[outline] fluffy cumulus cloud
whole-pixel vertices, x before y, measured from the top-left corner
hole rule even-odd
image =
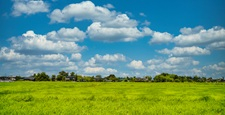
[[[101,55],[97,54],[86,62],[85,63],[86,66],[96,66],[100,64],[115,64],[115,62],[122,62],[126,61],[126,57],[122,54],[118,54],[119,53],[115,54],[109,54]]]
[[[214,50],[225,50],[225,39],[224,41],[216,42],[212,43],[206,46],[208,47],[205,48],[209,49]]]
[[[53,10],[51,14],[49,16],[51,20],[51,23],[64,23],[70,21],[71,18],[74,18],[75,21],[90,20],[93,22],[88,28],[87,31],[88,37],[94,40],[108,42],[114,42],[121,41],[125,42],[130,41],[134,41],[141,37],[148,36],[153,32],[148,28],[147,27],[138,29],[137,27],[139,23],[135,20],[129,18],[126,14],[122,14],[118,12],[109,10],[112,6],[109,4],[102,7],[100,6],[95,6],[95,4],[90,1],[84,1],[84,2],[73,4],[71,4],[63,8],[62,10],[58,9]]]
[[[173,36],[170,34],[166,32],[160,33],[162,32],[153,32],[152,37],[152,38],[149,43],[151,44],[156,43],[167,43],[172,41]]]
[[[209,50],[194,46],[190,47],[175,47],[171,50],[167,49],[167,48],[162,50],[156,51],[159,53],[164,54],[168,54],[170,56],[192,56],[205,55],[209,55],[210,53],[210,51]]]
[[[55,41],[48,40],[46,37],[46,35],[42,35],[36,34],[32,31],[27,31],[27,32],[23,34],[24,35],[18,37],[14,37],[10,39],[12,43],[12,46],[15,50],[20,51],[24,53],[44,53],[42,52],[48,53],[52,52],[53,53],[70,53],[79,52],[82,50],[86,48],[84,47],[82,47],[77,44],[73,42]]]
[[[200,31],[204,29],[202,26],[196,26],[198,27],[190,28],[185,27],[180,29],[181,34],[185,35],[196,34],[200,32]]]
[[[102,25],[103,27],[116,28],[123,28],[136,27],[138,23],[137,22],[136,20],[131,19],[125,14],[120,14],[118,15],[113,19],[109,21],[103,22],[105,21],[102,21]]]
[[[52,40],[55,41],[63,41],[72,42],[83,41],[86,36],[85,32],[84,32],[80,30],[76,27],[72,28],[61,28],[60,30],[56,31],[54,31],[47,33],[47,38]]]
[[[111,4],[105,4],[107,5],[103,5],[103,7],[110,9],[116,8]]]
[[[12,15],[15,16],[20,16],[22,14],[28,14],[26,15],[34,14],[40,12],[47,12],[49,11],[48,7],[49,9],[49,5],[45,2],[41,0],[13,0],[14,4],[13,2],[13,8]]]
[[[7,61],[22,60],[26,59],[26,56],[24,55],[20,55],[22,54],[17,53],[12,49],[10,49],[6,47],[2,47],[0,51],[0,62],[2,60]]]
[[[152,23],[147,20],[145,20],[141,25],[146,26],[148,26]]]
[[[130,62],[127,66],[133,69],[139,70],[144,69],[145,69],[145,66],[144,66],[142,61],[140,60],[134,60]]]
[[[30,72],[38,72],[45,71],[52,74],[52,73],[56,74],[59,71],[63,70],[74,71],[78,69],[76,63],[72,62],[68,57],[62,54],[54,54],[36,55],[29,55],[21,54],[12,49],[11,49],[4,47],[2,47],[0,53],[0,62],[4,62],[1,66],[1,71],[2,71],[13,74],[18,75],[18,74],[26,76],[28,76],[34,74]]]
[[[212,77],[219,78],[224,77],[225,71],[225,62],[220,62],[216,64],[212,64],[207,66],[205,66],[201,69],[208,74],[206,75],[210,75]]]
[[[88,28],[87,32],[90,38],[94,40],[109,42],[122,41],[128,42],[130,41],[134,41],[141,37],[148,35],[150,35],[152,31],[148,28],[143,28],[142,31],[139,31],[136,27],[134,28],[128,27],[130,28],[124,28],[126,27],[121,28],[117,28],[103,27],[101,23],[100,22],[96,22],[92,24],[88,27]]]
[[[86,67],[85,69],[84,67],[84,72],[87,74],[105,74],[103,75],[108,74],[117,73],[117,70],[116,69],[108,68],[106,69],[102,67]]]
[[[122,61],[126,61],[126,57],[122,54],[112,54],[114,55],[107,54],[102,56],[102,55],[97,54],[93,57],[98,61],[105,62],[113,62]]]
[[[151,59],[147,61],[148,67],[147,65],[147,70],[151,72],[160,73],[165,72],[178,74],[185,75],[190,75],[190,73],[194,75],[193,72],[193,71],[197,69],[195,69],[193,70],[194,67],[200,63],[201,62],[191,59],[193,58],[187,57],[171,57],[167,59]],[[197,75],[201,75],[204,73],[200,73]]]
[[[56,23],[54,22],[62,23],[67,22],[72,18],[77,21],[85,20],[102,21],[106,21],[111,19],[115,14],[115,12],[112,12],[106,8],[105,7],[95,6],[95,4],[90,1],[82,1],[84,2],[73,4],[71,4],[63,8],[62,10],[58,9],[53,10],[49,16],[51,20],[51,23]]]
[[[72,57],[69,59],[74,60],[76,61],[81,60],[82,56],[80,53],[74,53],[70,56]]]
[[[195,45],[200,46],[200,45],[204,46],[208,46],[209,45],[209,48],[213,48],[212,46],[215,46],[215,44],[219,44],[222,48],[225,48],[221,45],[225,40],[225,29],[221,27],[216,26],[207,30],[200,26],[199,26],[192,29],[193,28],[183,28],[179,31],[181,31],[181,34],[175,37],[173,40],[174,41],[176,45],[183,46],[191,46]],[[215,47],[218,48],[218,49],[221,47]]]

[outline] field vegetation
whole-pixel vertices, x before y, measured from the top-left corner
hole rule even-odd
[[[187,82],[183,83],[169,82],[163,83],[141,82],[39,82],[23,81],[21,82],[0,82],[0,114],[7,115],[23,115],[28,114],[32,115],[36,114],[43,115],[56,114],[67,115],[76,114],[93,115],[91,114],[104,115],[110,114],[117,115],[131,114],[138,115],[179,114],[194,115],[206,114],[211,115],[225,115],[225,83],[194,83]]]

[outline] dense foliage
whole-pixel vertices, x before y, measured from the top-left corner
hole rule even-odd
[[[156,75],[153,79],[151,76],[137,77],[136,76],[130,77],[128,76],[124,78],[125,77],[117,77],[113,74],[111,74],[105,77],[100,76],[102,75],[90,76],[84,76],[77,74],[73,73],[75,72],[68,73],[64,71],[60,71],[58,75],[52,75],[51,80],[49,77],[45,72],[39,73],[32,76],[30,76],[36,78],[33,80],[38,81],[69,81],[88,82],[127,82],[223,82],[224,80],[224,78],[215,79],[203,77],[195,76],[179,76],[175,74],[163,73]]]

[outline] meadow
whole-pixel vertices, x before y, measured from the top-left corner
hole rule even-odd
[[[130,82],[57,82],[2,82],[0,85],[0,114],[3,115],[47,115],[51,114],[62,115],[77,115],[75,114],[84,115],[106,115],[110,114],[117,115],[155,115],[164,114],[168,115],[170,114],[174,115],[178,114],[191,115],[198,115],[202,114],[211,115],[225,115],[225,83],[152,83],[146,82],[144,83]]]

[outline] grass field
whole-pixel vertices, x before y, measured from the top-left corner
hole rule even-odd
[[[116,83],[96,82],[56,82],[11,82],[9,83],[0,83],[0,114],[7,115],[15,114],[16,115],[26,115],[28,114],[32,115],[37,114],[41,115],[58,114],[64,115],[65,114],[71,115],[76,114],[88,114],[105,115],[109,114],[118,115],[133,115],[176,114],[184,114],[189,115],[193,114],[198,115],[202,114],[215,115],[225,115],[225,83],[136,83],[120,82]]]

